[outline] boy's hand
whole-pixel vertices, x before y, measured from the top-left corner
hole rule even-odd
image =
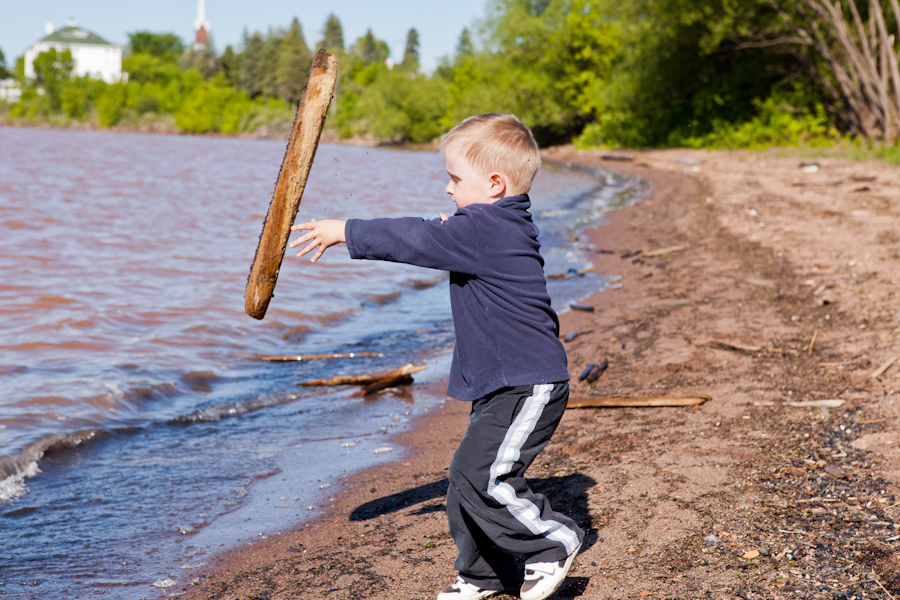
[[[306,242],[312,242],[296,254],[301,258],[318,246],[318,250],[310,262],[316,262],[323,254],[327,248],[340,243],[346,243],[345,232],[345,221],[333,220],[316,221],[314,219],[309,222],[293,225],[290,231],[308,231],[304,235],[291,243],[289,248],[294,248]]]
[[[439,212],[439,216],[441,220],[442,226],[448,219],[448,217],[443,213]]]

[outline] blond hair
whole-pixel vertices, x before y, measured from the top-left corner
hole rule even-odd
[[[495,171],[505,174],[508,179],[508,195],[519,195],[527,193],[530,189],[534,178],[541,165],[540,151],[532,133],[517,117],[511,114],[495,113],[489,113],[469,117],[457,125],[442,137],[439,148],[441,155],[445,157],[451,147],[457,148],[471,165],[484,174]]]

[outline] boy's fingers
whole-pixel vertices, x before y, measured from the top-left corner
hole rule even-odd
[[[314,228],[316,224],[315,218],[311,220],[311,221],[299,224],[296,224],[291,227],[291,231],[310,230]]]
[[[314,243],[311,243],[302,249],[301,250],[296,256],[301,257],[307,254],[314,248],[320,244],[316,241],[312,242]]]
[[[310,234],[305,234],[297,239],[290,243],[289,247],[294,248],[308,241]]]

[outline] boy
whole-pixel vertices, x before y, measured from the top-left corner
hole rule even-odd
[[[451,462],[446,506],[450,530],[459,551],[456,581],[438,594],[438,600],[468,600],[488,597],[503,589],[519,588],[522,600],[541,600],[551,595],[564,579],[585,535],[571,519],[552,511],[546,498],[529,490],[523,473],[549,441],[564,412],[568,395],[566,354],[558,338],[559,323],[547,293],[537,228],[532,222],[528,193],[542,159],[530,130],[513,115],[492,113],[468,118],[443,137],[440,148],[450,178],[446,190],[458,208],[453,216],[430,220],[411,218],[307,222],[291,228],[308,232],[290,244],[292,248],[310,241],[297,255],[302,256],[318,248],[311,261],[316,262],[331,245],[346,242],[351,258],[395,261],[449,271],[451,304],[456,335],[447,394],[472,404],[469,428]],[[525,577],[515,563],[515,554],[525,555]]]

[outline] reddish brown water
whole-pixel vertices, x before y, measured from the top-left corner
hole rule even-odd
[[[318,489],[335,476],[381,460],[384,440],[376,433],[398,427],[439,399],[409,396],[368,403],[333,392],[302,392],[292,384],[303,379],[388,368],[446,354],[453,342],[445,282],[438,273],[397,264],[351,261],[343,249],[331,249],[319,264],[287,258],[265,321],[257,322],[243,314],[243,288],[284,149],[284,142],[0,128],[0,539],[0,564],[15,565],[0,580],[23,597],[57,597],[67,587],[76,598],[113,585],[121,599],[152,595],[151,583],[187,577],[177,568],[197,566],[212,549],[289,526],[311,513],[305,509],[328,494]],[[321,145],[301,207],[301,217],[433,216],[454,209],[444,191],[445,170],[438,154]],[[624,194],[633,194],[636,188],[586,172],[548,166],[540,175],[533,195],[549,273],[584,267],[588,257],[569,237]],[[256,362],[249,354],[308,354],[364,350],[382,352],[384,358],[278,364]],[[560,307],[604,285],[601,277],[551,280],[551,293]],[[442,378],[447,368],[439,361],[425,376]]]

